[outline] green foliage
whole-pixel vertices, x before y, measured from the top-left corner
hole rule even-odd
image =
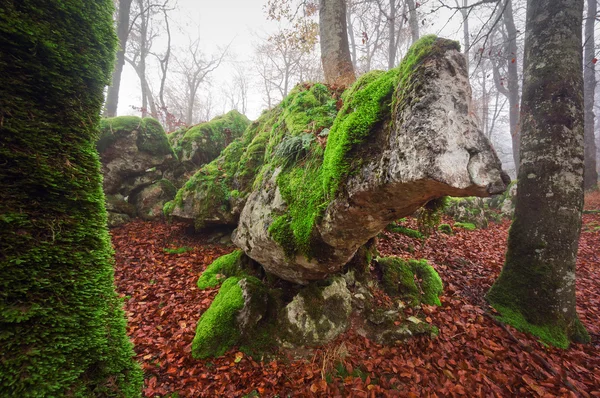
[[[244,254],[243,250],[237,249],[231,253],[218,258],[207,267],[198,280],[197,285],[199,289],[204,289],[217,286],[221,283],[223,279],[234,276],[242,276],[241,263],[241,259]]]
[[[4,396],[17,397],[133,397],[140,396],[143,377],[140,367],[133,360],[134,352],[126,334],[125,315],[114,287],[112,251],[107,227],[99,159],[95,147],[104,88],[109,82],[116,44],[112,20],[113,2],[109,0],[86,1],[62,0],[51,2],[27,1],[2,3],[0,10],[0,155],[3,165],[0,169],[0,313],[0,346],[3,350],[0,365],[0,390]]]
[[[454,223],[454,227],[461,228],[471,231],[477,229],[476,225],[472,223],[456,222]]]
[[[411,306],[415,306],[421,303],[432,305],[441,305],[439,297],[443,292],[443,285],[439,275],[432,266],[428,264],[426,260],[405,260],[394,257],[386,257],[384,258],[378,258],[377,261],[383,272],[382,283],[385,291],[390,295],[395,296],[407,301]]]
[[[304,133],[297,136],[292,136],[285,139],[276,147],[274,156],[281,158],[285,166],[290,163],[296,163],[304,158],[311,147],[311,145],[316,139],[314,134],[308,133]]]
[[[201,317],[197,325],[196,334],[192,343],[192,357],[201,359],[213,356],[217,357],[222,355],[234,344],[239,340],[240,333],[235,323],[235,318],[238,312],[243,308],[244,302],[241,288],[239,285],[240,278],[236,277],[230,277],[222,285],[212,304]]]
[[[185,246],[178,248],[164,248],[163,251],[168,254],[182,254],[193,250],[193,248]]]

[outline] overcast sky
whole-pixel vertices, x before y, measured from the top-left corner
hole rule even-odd
[[[177,0],[177,10],[171,12],[173,41],[173,46],[185,47],[188,41],[187,37],[200,37],[202,48],[205,54],[213,54],[229,45],[229,53],[239,62],[247,62],[252,56],[254,42],[258,41],[257,35],[266,37],[269,32],[275,31],[278,25],[276,22],[267,20],[264,8],[267,0]],[[131,108],[141,104],[139,81],[132,68],[126,63],[123,73],[118,113],[121,115],[138,113]],[[452,37],[461,30],[458,17],[450,25],[444,15],[438,14],[432,24],[421,28],[421,34],[434,33]],[[212,89],[215,95],[219,95],[220,90],[231,75],[231,65],[226,63],[212,74],[211,87],[201,86],[201,90]],[[247,115],[251,119],[257,118],[264,106],[260,91],[256,88],[251,87]],[[219,104],[215,110],[215,115],[228,111],[225,106]],[[155,79],[150,80],[151,86],[158,86],[158,74]],[[156,42],[154,50],[160,47],[160,42]]]

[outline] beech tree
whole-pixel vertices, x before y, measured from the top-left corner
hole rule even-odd
[[[348,86],[356,80],[349,49],[346,19],[346,7],[345,0],[320,0],[319,17],[319,23],[321,56],[325,80],[329,84],[335,84],[343,86]]]
[[[0,394],[5,397],[140,397],[143,377],[140,367],[133,360],[134,352],[127,336],[122,302],[115,291],[113,273],[113,256],[108,229],[99,159],[95,144],[104,88],[109,83],[116,47],[112,16],[113,0],[59,0],[5,1],[0,8],[0,180]]]
[[[518,177],[519,183],[514,220],[509,233],[506,261],[500,275],[487,295],[488,302],[500,313],[500,319],[520,330],[531,333],[556,346],[566,348],[570,342],[588,342],[589,336],[576,313],[575,267],[581,223],[583,200],[583,135],[582,22],[583,0],[528,0],[524,61],[524,79],[521,112],[521,157]]]
[[[117,21],[117,35],[119,42],[119,47],[117,53],[115,65],[112,75],[111,84],[108,89],[105,107],[105,117],[113,117],[117,115],[118,100],[122,73],[125,62],[125,52],[129,30],[130,13],[132,0],[121,0],[118,2]]]
[[[595,87],[597,83],[595,73],[595,35],[594,31],[597,12],[597,0],[587,0],[587,16],[585,21],[584,42],[584,115],[585,121],[584,125],[585,157],[584,189],[591,190],[597,187],[598,181],[598,173],[596,167],[596,149],[594,129],[595,121],[594,107]]]

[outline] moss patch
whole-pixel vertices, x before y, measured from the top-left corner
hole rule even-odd
[[[465,229],[471,231],[477,229],[476,225],[472,223],[462,222],[455,222],[454,225],[454,227]]]
[[[393,223],[386,226],[386,230],[387,230],[394,233],[399,233],[412,238],[415,239],[423,239],[424,235],[419,231],[415,230]]]
[[[204,289],[217,286],[226,278],[234,276],[241,276],[241,259],[244,254],[242,250],[238,249],[231,253],[218,258],[209,265],[200,277],[197,283],[198,288]]]
[[[236,277],[230,277],[222,285],[212,304],[201,317],[196,328],[196,334],[192,343],[192,357],[201,359],[213,356],[221,356],[234,344],[238,341],[240,334],[235,321],[236,316],[243,307],[244,301],[241,288],[239,285],[240,278]]]
[[[408,302],[411,306],[415,306],[421,303],[432,305],[441,305],[439,297],[443,292],[443,285],[439,275],[432,266],[428,264],[426,260],[405,260],[394,257],[377,258],[378,265],[382,270],[382,284],[385,291],[389,294],[400,298]]]
[[[99,126],[100,134],[99,138],[96,144],[98,150],[101,154],[109,147],[114,144],[117,139],[129,135],[133,131],[137,131],[136,145],[139,150],[157,156],[175,155],[162,126],[157,120],[148,117],[143,119],[136,116],[121,116],[112,118],[102,119]]]
[[[198,166],[209,162],[216,158],[227,145],[237,138],[240,137],[250,123],[247,117],[234,110],[226,114],[216,117],[210,121],[193,126],[186,130],[179,130],[169,136],[170,140],[173,144],[175,152],[180,159],[185,160],[191,160]],[[196,146],[195,153],[192,153]]]

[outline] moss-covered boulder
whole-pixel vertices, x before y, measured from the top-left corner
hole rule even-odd
[[[445,196],[487,196],[503,192],[508,181],[493,148],[478,128],[476,118],[470,110],[471,94],[465,62],[456,42],[427,35],[415,44],[398,67],[387,72],[370,72],[361,78],[341,96],[342,106],[338,113],[327,105],[338,105],[330,91],[318,85],[297,87],[281,104],[281,116],[271,130],[265,152],[265,163],[255,179],[242,211],[233,241],[269,272],[289,281],[302,283],[325,278],[340,271],[360,246],[376,235],[392,221],[410,214],[430,201]]]
[[[232,346],[237,343],[243,342],[243,336],[249,334],[267,311],[267,297],[265,289],[260,281],[252,277],[231,277],[224,281],[218,293],[209,309],[203,313],[197,325],[196,334],[192,344],[192,355],[196,358],[204,358],[212,356],[220,356]]]
[[[161,178],[163,173],[176,162],[176,157],[168,141],[167,136],[159,122],[151,118],[141,118],[134,116],[123,116],[100,120],[100,136],[96,144],[99,153],[101,157],[104,189],[107,194],[120,194],[127,197],[134,191],[145,185],[149,185],[154,181]]]
[[[168,139],[174,150],[180,162],[174,173],[179,187],[186,181],[181,181],[182,178],[186,180],[202,166],[210,162],[219,156],[222,150],[237,138],[241,136],[250,123],[249,119],[234,109],[226,114],[218,116],[207,122],[202,123],[189,127],[182,128],[168,135]]]
[[[109,83],[117,44],[114,32],[112,0],[63,0],[59,1],[3,1],[0,7],[0,210],[0,394],[4,397],[140,397],[144,374],[134,360],[135,353],[127,336],[125,315],[114,285],[113,254],[108,231],[99,159],[95,146],[99,116],[104,99],[104,89]]]
[[[168,180],[163,178],[143,188],[132,196],[132,201],[135,207],[137,216],[142,219],[146,220],[150,220],[162,217],[163,215],[163,208],[166,203],[174,198],[177,190],[175,186]]]
[[[138,215],[145,219],[151,219],[162,216],[162,208],[166,202],[174,199],[176,188],[164,177],[177,166],[178,161],[168,141],[167,136],[159,122],[151,118],[141,118],[134,116],[124,116],[100,120],[100,135],[96,145],[101,157],[104,190],[107,197],[107,209],[109,213],[109,226],[119,225]],[[127,210],[131,208],[135,209],[134,213]]]

